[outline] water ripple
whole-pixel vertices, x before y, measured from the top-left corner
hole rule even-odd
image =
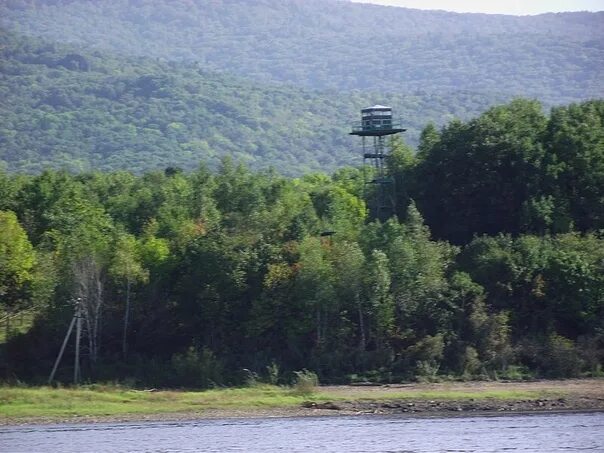
[[[567,414],[502,417],[480,417],[419,419],[396,417],[350,417],[278,418],[243,420],[206,420],[186,422],[103,423],[83,425],[18,426],[0,428],[0,451],[13,453],[26,452],[113,452],[118,451],[164,453],[197,452],[248,452],[393,453],[455,453],[540,452],[547,453],[577,451],[593,451],[604,452],[604,413],[588,414]]]

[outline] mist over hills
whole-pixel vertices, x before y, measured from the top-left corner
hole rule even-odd
[[[13,170],[37,171],[45,165],[106,169],[123,168],[139,170],[173,164],[189,168],[200,159],[214,160],[229,153],[257,168],[273,165],[289,174],[359,163],[352,142],[346,136],[347,126],[361,107],[378,102],[392,104],[408,127],[407,141],[416,145],[420,130],[431,120],[440,126],[454,117],[469,119],[492,105],[520,96],[539,99],[547,107],[601,96],[604,92],[604,13],[568,13],[523,17],[426,11],[324,0],[197,0],[111,0],[100,2],[80,0],[10,0],[0,6],[0,23],[4,30],[2,87],[5,96],[2,117],[8,120],[0,137],[0,158]],[[75,70],[56,63],[69,54],[81,55],[90,65],[89,71]],[[137,96],[137,84],[154,83],[161,96]],[[43,132],[37,117],[52,115],[55,133]]]

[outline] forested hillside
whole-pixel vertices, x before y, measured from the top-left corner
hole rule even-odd
[[[0,340],[0,381],[45,382],[78,300],[83,308],[83,378],[90,381],[125,381],[142,386],[199,387],[240,384],[257,374],[273,382],[287,382],[296,370],[311,369],[324,382],[399,382],[412,379],[601,376],[604,359],[604,100],[604,12],[515,17],[431,12],[372,6],[333,0],[106,0],[8,0],[0,5],[0,307],[3,313]],[[358,141],[347,135],[361,108],[378,103],[390,104],[409,132],[388,142],[387,174],[397,214],[383,224],[370,218],[372,168],[362,167]],[[57,377],[62,382],[74,375],[70,365],[61,365]]]
[[[168,60],[196,61],[206,70],[221,70],[255,79],[277,81],[319,89],[355,89],[397,92],[402,94],[437,93],[465,90],[476,92],[535,97],[549,104],[558,104],[602,95],[604,88],[602,73],[604,61],[604,13],[547,14],[531,17],[452,13],[367,5],[333,0],[232,0],[216,1],[110,0],[101,2],[82,0],[10,0],[0,10],[3,25],[10,30],[77,45],[87,49],[102,49],[129,55],[150,56]]]
[[[401,142],[394,142],[388,172],[397,181],[397,216],[382,224],[367,217],[363,170],[343,167],[331,177],[316,173],[292,180],[270,171],[254,173],[226,158],[215,173],[203,166],[188,174],[173,168],[137,176],[127,172],[72,174],[55,170],[32,176],[0,172],[0,302],[12,323],[5,323],[7,342],[0,346],[0,374],[7,381],[43,382],[47,377],[78,298],[83,302],[85,322],[84,379],[106,381],[125,380],[136,385],[202,387],[242,383],[255,373],[272,382],[287,382],[293,371],[306,368],[317,372],[323,382],[348,382],[368,379],[384,382],[452,376],[468,378],[511,378],[601,375],[604,353],[604,101],[595,101],[559,107],[547,117],[535,101],[520,100],[493,108],[468,122],[452,121],[440,131],[430,126],[423,131],[417,156]],[[17,319],[25,308],[35,315],[33,325],[19,334]],[[68,381],[74,372],[70,365],[62,365],[57,378]]]
[[[455,117],[466,120],[494,105],[522,96],[538,99],[547,108],[564,103],[600,97],[604,94],[604,50],[603,13],[549,14],[531,17],[447,13],[365,5],[333,0],[191,1],[127,0],[91,1],[11,0],[0,4],[1,41],[0,82],[0,158],[9,170],[36,172],[48,167],[81,170],[129,170],[137,172],[171,166],[192,170],[201,158],[215,169],[221,157],[229,154],[254,169],[274,167],[284,174],[297,175],[320,169],[330,172],[343,165],[360,165],[358,142],[347,136],[349,123],[357,119],[359,108],[378,103],[392,105],[408,130],[404,139],[416,147],[422,127],[431,122],[440,127]]]
[[[253,84],[240,78],[205,71],[199,64],[158,62],[147,58],[124,58],[97,51],[76,52],[72,46],[64,46],[5,33],[0,38],[0,118],[0,158],[11,171],[39,172],[47,167],[81,170],[114,170],[127,169],[135,172],[172,166],[193,170],[202,159],[215,169],[222,156],[230,155],[256,169],[274,167],[284,174],[299,175],[311,170],[332,171],[343,165],[360,165],[362,156],[358,141],[348,136],[351,121],[357,120],[361,108],[376,102],[391,102],[407,128],[406,139],[416,145],[421,129],[431,120],[440,126],[453,117],[468,118],[486,109],[494,98],[468,93],[457,93],[450,95],[412,95],[402,92],[391,96],[375,93],[356,92],[345,95],[334,92],[317,92],[286,86]]]

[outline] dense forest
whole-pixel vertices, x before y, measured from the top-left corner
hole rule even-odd
[[[372,197],[365,186],[362,168],[344,167],[331,176],[314,172],[298,178],[282,177],[273,170],[254,172],[226,157],[215,172],[202,164],[190,174],[173,167],[136,176],[130,172],[70,172],[49,170],[37,175],[0,173],[0,292],[6,313],[34,313],[31,327],[20,333],[16,315],[6,319],[6,341],[0,347],[0,370],[3,380],[41,382],[47,378],[74,310],[74,300],[80,300],[84,309],[85,380],[122,380],[138,385],[203,387],[243,383],[251,372],[277,383],[303,368],[317,372],[323,382],[348,382],[367,379],[384,382],[452,376],[493,378],[558,377],[601,374],[604,357],[604,101],[591,101],[559,107],[546,116],[538,102],[519,99],[464,122],[455,120],[440,128],[425,126],[416,153],[401,141],[393,140],[387,169],[396,182],[397,216],[383,223],[368,218],[367,201]],[[58,379],[68,381],[73,372],[70,364],[59,367]]]
[[[333,0],[192,1],[138,0],[11,0],[0,3],[0,159],[9,171],[36,173],[48,168],[76,171],[115,171],[126,169],[138,174],[173,166],[193,171],[201,159],[214,171],[224,156],[231,155],[254,171],[273,167],[285,176],[299,176],[312,171],[334,171],[344,165],[359,166],[362,158],[356,141],[347,136],[351,122],[358,119],[359,109],[378,103],[392,106],[407,130],[406,141],[416,148],[422,128],[431,121],[440,128],[456,117],[465,122],[490,108],[520,96],[539,100],[546,108],[603,97],[604,46],[603,13],[568,13],[521,17],[424,11],[362,4]]]
[[[283,85],[277,86],[260,85],[228,75],[206,72],[199,64],[158,62],[147,58],[127,59],[96,51],[76,53],[72,46],[62,46],[9,33],[0,35],[0,113],[0,158],[10,171],[39,172],[48,167],[78,171],[95,170],[110,171],[128,169],[136,173],[173,166],[193,170],[202,159],[215,169],[224,155],[231,155],[254,169],[265,169],[272,165],[282,174],[298,176],[310,171],[332,171],[341,166],[360,164],[362,155],[358,141],[347,136],[351,123],[358,119],[360,109],[376,102],[390,102],[398,115],[402,116],[410,143],[417,144],[422,127],[431,120],[441,126],[454,117],[467,119],[486,110],[493,99],[506,100],[503,96],[495,97],[459,92],[449,95],[407,94],[389,95],[358,92],[345,95],[334,92],[316,92]]]
[[[604,360],[604,46],[603,13],[570,13],[520,17],[410,10],[330,0],[107,0],[6,0],[0,8],[0,381],[40,383],[47,379],[78,302],[83,318],[83,379],[90,381],[118,381],[140,386],[201,387],[242,384],[251,377],[286,383],[295,371],[312,370],[325,382],[429,380],[447,378],[515,378],[602,375]],[[372,170],[361,165],[362,151],[348,133],[361,108],[378,103],[390,104],[408,132],[388,143],[387,169],[395,215],[384,223],[372,218]],[[67,383],[75,369],[64,361],[56,378]]]
[[[8,0],[0,8],[1,23],[9,30],[58,42],[74,44],[86,49],[100,49],[132,56],[150,56],[170,61],[179,60],[198,62],[205,70],[225,71],[258,80],[283,82],[316,89],[365,90],[411,93],[449,93],[455,91],[534,97],[549,104],[561,104],[603,95],[604,82],[601,76],[604,59],[604,13],[568,13],[521,17],[478,14],[461,14],[378,6],[331,0],[177,0],[107,0],[100,2],[89,0]]]

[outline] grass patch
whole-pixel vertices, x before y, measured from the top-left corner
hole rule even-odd
[[[563,392],[535,390],[487,390],[483,391],[451,390],[413,390],[397,392],[381,392],[379,390],[370,392],[360,392],[353,395],[337,394],[337,399],[342,400],[347,400],[351,399],[360,400],[437,400],[445,401],[462,400],[513,400],[534,399],[547,397],[562,396]]]
[[[251,410],[259,408],[273,408],[299,406],[306,397],[296,394],[287,388],[266,385],[249,388],[238,388],[201,391],[167,391],[149,392],[116,388],[58,388],[44,387],[32,388],[0,387],[0,417],[7,418],[43,417],[57,418],[76,416],[115,416],[131,414],[153,414],[186,412],[199,413],[209,409],[224,409]]]
[[[433,400],[521,400],[563,396],[563,392],[557,392],[549,390],[515,390],[511,389],[474,391],[464,390],[441,390],[407,389],[399,391],[377,390],[368,391],[341,389],[317,390],[311,393],[300,394],[295,388],[281,387],[270,385],[258,385],[247,388],[235,388],[200,391],[164,391],[150,392],[127,389],[113,386],[92,385],[87,387],[73,388],[62,388],[40,387],[34,388],[12,387],[0,387],[0,418],[10,419],[33,418],[58,419],[87,416],[92,417],[181,413],[200,414],[210,409],[241,411],[251,411],[258,409],[283,408],[300,406],[302,402],[309,399],[317,402],[338,401]]]

